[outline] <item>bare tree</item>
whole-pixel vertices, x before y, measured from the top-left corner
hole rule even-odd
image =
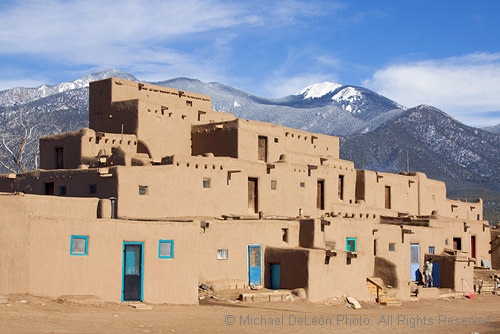
[[[38,130],[47,124],[40,122],[34,123],[34,121],[30,121],[26,114],[25,108],[20,108],[17,115],[9,119],[8,123],[9,131],[3,131],[1,135],[0,148],[0,166],[7,171],[14,173],[19,173],[38,168],[38,164],[39,138],[41,134]]]

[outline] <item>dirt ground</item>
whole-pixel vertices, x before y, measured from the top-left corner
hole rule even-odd
[[[294,333],[330,333],[334,332],[349,333],[354,332],[373,333],[386,332],[477,333],[500,333],[500,296],[476,296],[472,299],[456,298],[445,300],[425,300],[406,302],[401,306],[381,306],[374,303],[362,303],[362,308],[357,310],[347,308],[344,300],[325,304],[317,304],[300,301],[288,301],[268,303],[232,303],[209,300],[195,306],[151,305],[152,309],[136,309],[126,304],[105,303],[100,305],[87,305],[64,303],[46,298],[26,295],[9,295],[9,304],[0,304],[0,333],[234,333],[275,333],[279,332]]]

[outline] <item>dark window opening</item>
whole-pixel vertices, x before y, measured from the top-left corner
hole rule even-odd
[[[204,178],[203,181],[203,188],[211,188],[211,179],[209,178]]]
[[[377,239],[374,239],[374,247],[373,252],[374,256],[377,256]]]
[[[345,199],[344,198],[344,175],[339,175],[338,182],[338,198],[341,200]]]
[[[282,241],[288,243],[288,228],[282,228]]]
[[[395,250],[395,243],[389,243],[389,250],[390,252],[394,252]]]
[[[138,187],[139,191],[139,195],[148,195],[148,186],[140,186]]]
[[[461,247],[461,238],[459,237],[455,237],[457,238],[453,238],[453,249],[455,250],[459,250],[463,249]]]
[[[62,196],[66,196],[67,192],[67,190],[66,186],[60,186],[59,189],[59,195]]]
[[[186,101],[186,106],[190,106],[191,108],[192,104],[192,101]]]
[[[56,168],[59,169],[63,169],[64,167],[63,151],[63,147],[57,147],[55,148],[56,152]]]
[[[97,192],[97,184],[91,184],[90,187],[90,194],[96,194]]]
[[[271,190],[276,190],[277,186],[277,181],[275,180],[271,180]]]
[[[47,182],[49,183],[45,183],[45,195],[54,195],[54,182]]]

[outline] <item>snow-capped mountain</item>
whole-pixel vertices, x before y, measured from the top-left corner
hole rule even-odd
[[[13,106],[19,104],[24,104],[59,93],[65,92],[71,90],[88,87],[90,82],[112,77],[117,77],[132,80],[137,80],[135,77],[125,72],[117,70],[108,70],[88,75],[71,82],[65,82],[54,85],[43,85],[36,88],[24,88],[18,87],[8,90],[0,91],[0,106]]]
[[[270,122],[308,131],[341,136],[341,158],[354,161],[357,168],[363,168],[381,171],[398,172],[405,169],[406,150],[409,152],[411,169],[427,173],[430,177],[446,181],[450,195],[461,197],[483,197],[486,203],[485,217],[499,220],[500,214],[500,135],[463,125],[441,111],[429,106],[421,106],[408,109],[368,89],[325,82],[309,86],[295,94],[275,99],[260,97],[217,82],[206,83],[195,79],[177,78],[153,83],[174,88],[212,96],[212,109],[232,113],[241,118]],[[0,92],[0,124],[3,136],[8,140],[15,140],[22,128],[19,120],[38,125],[30,144],[31,150],[30,167],[34,167],[37,140],[40,136],[76,130],[88,126],[88,82],[112,76],[135,80],[134,76],[121,71],[111,70],[93,74],[71,82],[35,88],[17,88]]]
[[[482,129],[489,132],[497,134],[500,134],[500,124],[498,124],[494,126],[483,127]]]

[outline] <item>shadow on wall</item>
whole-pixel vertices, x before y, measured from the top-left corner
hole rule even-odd
[[[380,257],[375,257],[375,261],[374,276],[382,279],[385,285],[390,285],[395,288],[398,288],[398,279],[397,275],[396,266],[393,262],[391,262],[384,258]]]

